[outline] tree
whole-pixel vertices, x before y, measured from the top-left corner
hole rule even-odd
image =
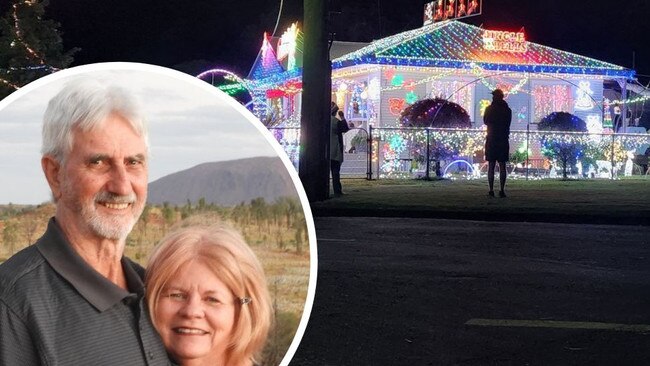
[[[174,209],[170,206],[168,202],[164,202],[163,205],[162,212],[163,220],[165,225],[165,229],[168,229],[174,222],[176,217],[176,213]]]
[[[68,67],[73,61],[72,55],[77,52],[79,48],[74,48],[66,52],[63,51],[63,44],[58,30],[61,25],[57,22],[44,18],[45,8],[48,4],[49,0],[14,0],[13,4],[0,20],[0,99],[5,97],[14,91],[30,82],[60,69]]]
[[[403,127],[417,127],[424,128],[428,127],[437,128],[471,128],[471,123],[470,118],[467,112],[459,105],[441,98],[430,98],[417,101],[405,109],[400,116],[399,121]],[[435,169],[437,178],[442,176],[441,169],[441,161],[454,157],[459,155],[463,137],[450,131],[449,133],[444,134],[445,140],[435,139],[429,142],[429,150],[427,155],[427,141],[421,141],[413,145],[413,154],[419,162],[424,162],[427,158],[435,160]]]
[[[266,221],[268,208],[264,198],[262,197],[258,197],[251,200],[250,203],[250,207],[251,213],[256,221],[256,225],[258,229],[258,234],[261,234],[262,222]]]
[[[201,197],[198,201],[198,210],[202,212],[203,211],[205,211],[206,207],[206,199],[203,197]]]
[[[541,137],[542,153],[549,158],[557,161],[562,169],[563,173],[563,179],[567,179],[568,172],[576,163],[584,153],[584,147],[585,143],[582,136],[571,134],[543,134]],[[566,112],[553,112],[541,120],[538,125],[538,130],[543,131],[582,132],[587,131],[586,123],[578,117]]]

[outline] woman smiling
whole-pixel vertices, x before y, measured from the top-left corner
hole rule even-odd
[[[170,356],[181,365],[221,365],[248,366],[255,363],[255,358],[263,348],[272,319],[271,304],[262,267],[254,254],[237,231],[225,226],[210,227],[190,227],[172,233],[164,238],[151,255],[145,281],[148,306],[154,325],[159,333]]]

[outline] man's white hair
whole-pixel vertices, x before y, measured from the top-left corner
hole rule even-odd
[[[107,117],[111,114],[116,114],[127,120],[135,132],[144,139],[148,151],[149,147],[147,126],[141,111],[141,107],[134,95],[122,87],[103,82],[99,80],[85,77],[68,82],[60,92],[50,100],[43,118],[42,141],[41,153],[53,157],[62,164],[66,161],[67,155],[71,150],[73,145],[73,132],[76,127],[85,133],[100,127]]]

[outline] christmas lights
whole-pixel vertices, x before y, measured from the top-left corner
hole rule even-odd
[[[335,69],[353,65],[366,64],[375,64],[436,67],[467,69],[475,62],[484,70],[541,73],[554,73],[614,76],[632,78],[635,72],[619,66],[526,41],[526,51],[521,53],[502,52],[485,49],[482,42],[483,29],[467,24],[455,21],[448,21],[430,25],[376,41],[359,50],[334,60],[332,65]]]
[[[488,30],[455,21],[443,21],[405,32],[373,42],[367,46],[332,61],[332,98],[345,110],[346,115],[364,123],[378,123],[379,127],[395,125],[394,116],[398,116],[404,108],[422,98],[441,97],[457,103],[466,109],[475,123],[481,123],[478,116],[490,102],[487,98],[489,90],[500,88],[509,96],[525,94],[512,99],[513,116],[519,124],[536,123],[549,113],[560,111],[575,112],[594,123],[602,94],[599,84],[606,78],[628,78],[634,76],[634,71],[609,63],[533,43],[526,40],[523,34]],[[273,109],[265,98],[283,98],[283,119],[292,118],[294,101],[302,90],[300,68],[284,72],[276,59],[269,61],[269,69],[260,71],[247,81],[252,90],[264,91],[253,98],[255,113],[261,118]],[[273,55],[268,41],[264,41],[261,53],[253,70],[259,69],[265,54]],[[489,46],[484,46],[484,36],[493,40]],[[599,117],[607,124],[607,111]]]
[[[21,44],[33,58],[37,60],[39,64],[44,65],[45,63],[43,56],[39,54],[28,44],[27,44],[23,38],[23,33],[20,26],[20,22],[18,14],[18,9],[21,4],[17,3],[13,3],[13,8],[14,32],[16,36],[16,40]],[[22,3],[23,5],[30,6],[34,5],[32,1],[27,0]],[[12,48],[16,44],[12,43]]]
[[[278,44],[277,60],[281,61],[286,58],[287,60],[287,70],[291,70],[297,67],[296,55],[299,50],[298,48],[302,46],[302,33],[298,30],[297,23],[293,23],[282,35]]]
[[[280,64],[272,47],[268,34],[265,32],[263,36],[262,46],[250,72],[248,78],[254,80],[258,80],[265,79],[271,76],[283,73],[285,71]]]
[[[46,4],[35,0],[14,1],[10,12],[9,27],[9,46],[13,49],[9,52],[7,64],[13,66],[0,69],[0,84],[15,90],[28,82],[44,75],[58,71],[60,69],[49,65],[48,61],[53,61],[61,66],[67,66],[72,60],[71,56],[76,50],[71,51],[66,55],[60,55],[56,43],[61,41],[57,32],[58,24],[42,18]],[[27,24],[31,22],[23,22],[28,17],[48,25],[46,32],[32,29],[23,30],[23,23]],[[27,42],[26,38],[30,38],[35,46]],[[47,51],[47,57],[43,52]],[[38,40],[40,36],[44,37]]]
[[[243,91],[247,91],[252,97],[252,91],[249,86],[247,81],[243,79],[235,73],[225,69],[214,68],[214,69],[207,70],[197,75],[196,77],[207,82],[208,77],[212,78],[209,82],[214,85],[214,76],[222,76],[226,79],[235,82],[232,84],[217,85],[217,89],[218,88],[226,93],[231,96]]]

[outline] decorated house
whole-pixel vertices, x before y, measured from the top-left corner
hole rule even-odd
[[[635,76],[633,70],[527,41],[523,30],[515,32],[488,30],[453,20],[447,20],[375,41],[356,50],[351,49],[363,44],[342,43],[333,45],[333,49],[340,53],[342,48],[348,47],[348,52],[332,60],[332,99],[343,107],[349,120],[360,126],[389,127],[398,126],[398,116],[408,105],[425,98],[440,97],[459,104],[467,111],[475,127],[481,127],[483,110],[491,101],[490,91],[496,88],[502,89],[513,112],[513,129],[535,129],[535,124],[551,112],[565,111],[574,114],[585,120],[591,129],[598,131],[612,126],[612,115],[608,101],[603,98],[603,85],[606,80],[616,80],[624,89],[627,81]],[[275,115],[276,125],[299,126],[301,83],[299,62],[284,61],[301,54],[301,37],[295,24],[281,39],[275,52],[269,39],[265,36],[262,49],[249,77],[253,91],[254,113],[264,121]]]
[[[443,161],[446,167],[459,161],[469,166],[473,176],[482,169],[483,112],[491,102],[491,90],[502,89],[513,114],[511,129],[511,154],[525,152],[526,178],[530,167],[541,170],[552,177],[557,162],[549,153],[541,135],[533,136],[543,118],[554,112],[568,112],[584,120],[591,140],[599,144],[590,151],[597,151],[585,169],[578,168],[578,174],[613,176],[630,153],[642,154],[650,139],[647,134],[638,138],[619,136],[618,142],[598,134],[616,132],[641,132],[620,118],[626,115],[627,89],[633,89],[634,70],[527,41],[524,30],[514,31],[489,30],[454,20],[444,20],[366,44],[335,41],[330,50],[332,62],[332,97],[355,127],[368,131],[372,127],[377,133],[372,150],[378,176],[412,176],[430,172],[429,160],[433,159],[438,168]],[[247,79],[247,84],[252,95],[253,112],[269,127],[284,127],[277,137],[297,164],[298,139],[302,88],[301,77],[302,35],[295,24],[277,40],[265,35],[259,55]],[[403,111],[418,100],[440,98],[460,105],[469,115],[471,127],[464,136],[456,137],[443,131],[430,140],[428,131],[415,132],[409,137],[403,128],[396,132]],[[433,156],[423,147],[426,141],[427,147],[433,141],[466,145],[451,152],[443,158]],[[350,155],[341,171],[363,171],[368,166],[368,176],[372,176],[370,160]],[[607,99],[605,85],[617,85],[620,89],[620,100]],[[572,144],[579,140],[580,136],[560,132],[553,136]],[[356,144],[349,139],[345,141],[346,151]],[[347,170],[357,158],[358,168]],[[358,144],[365,144],[363,137]]]

